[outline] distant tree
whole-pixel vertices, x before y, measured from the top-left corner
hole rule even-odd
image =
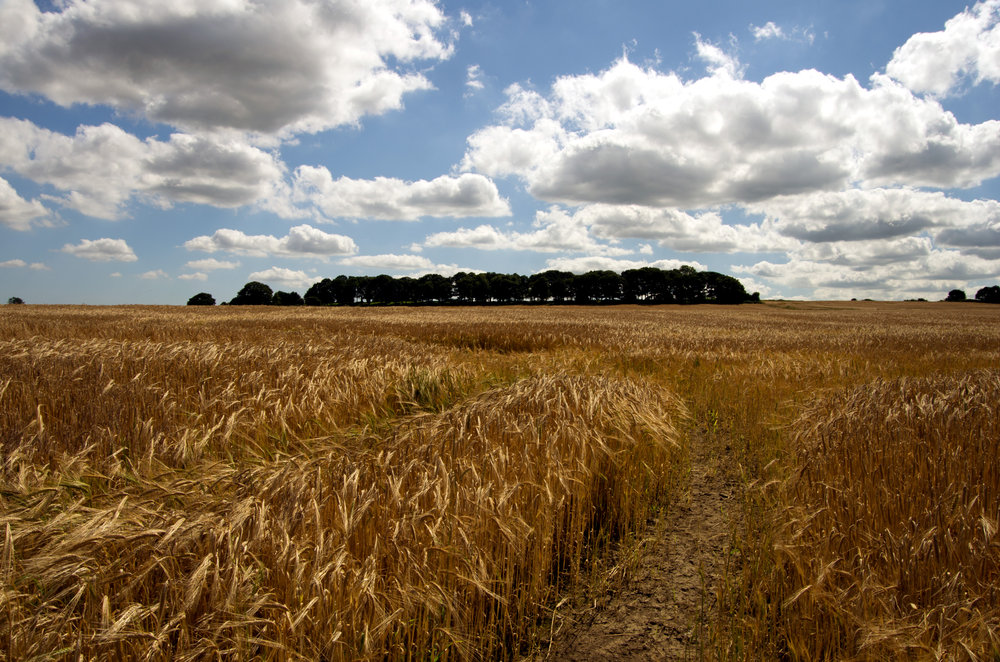
[[[653,267],[643,267],[638,269],[624,270],[621,275],[623,279],[624,287],[623,300],[630,303],[637,302],[654,302],[664,288],[665,274],[663,270]]]
[[[371,301],[375,303],[389,303],[398,300],[397,293],[397,285],[396,281],[393,277],[386,274],[381,274],[370,279],[369,284]]]
[[[21,298],[14,296],[16,297],[10,297],[7,302],[9,304],[24,304],[24,302]]]
[[[735,278],[715,272],[706,272],[704,276],[707,301],[711,303],[733,305],[743,303],[751,299],[741,282]]]
[[[543,274],[540,273],[531,275],[528,279],[528,294],[529,298],[537,302],[547,301],[551,296],[551,288],[548,278]]]
[[[952,289],[948,294],[945,301],[954,302],[962,302],[967,300],[966,294],[963,290],[957,289]]]
[[[245,284],[236,296],[230,302],[231,305],[269,305],[272,303],[273,295],[272,289],[266,284],[256,281],[252,281]]]
[[[548,286],[550,296],[553,301],[557,303],[562,303],[575,297],[576,285],[577,276],[571,272],[554,270],[548,270],[538,275],[544,278]]]
[[[196,306],[213,306],[217,303],[212,295],[204,291],[193,296],[187,301],[187,305]]]
[[[475,273],[458,272],[452,278],[452,282],[455,293],[459,300],[468,303],[474,302],[479,303],[484,303],[488,299],[490,292],[489,282],[487,280],[485,274]]]
[[[431,273],[423,276],[418,279],[418,292],[422,301],[432,301],[441,302],[450,301],[452,296],[452,283],[451,279],[439,274]]]
[[[304,299],[305,305],[314,306],[329,305],[335,303],[336,299],[335,294],[334,281],[328,278],[324,278],[310,286],[306,292]]]
[[[984,303],[992,303],[996,304],[1000,303],[1000,286],[995,285],[993,286],[989,286],[979,289],[975,295],[975,300]]]
[[[393,278],[393,300],[400,302],[418,302],[423,301],[418,281],[412,277],[404,276],[405,277]]]
[[[298,293],[293,291],[291,292],[278,291],[273,294],[272,301],[273,305],[282,306],[299,306],[304,305],[304,300]]]

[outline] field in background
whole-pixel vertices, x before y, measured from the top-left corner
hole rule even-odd
[[[718,609],[696,651],[710,659],[979,657],[1000,656],[1000,430],[1000,307],[974,304],[768,304],[757,306],[691,307],[328,309],[0,307],[0,656],[9,659],[99,658],[448,659],[512,657],[532,652],[559,597],[598,574],[610,550],[643,529],[649,515],[681,491],[692,435],[711,445],[743,487]]]

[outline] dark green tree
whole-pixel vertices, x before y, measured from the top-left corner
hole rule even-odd
[[[455,294],[460,301],[467,303],[485,303],[489,297],[490,291],[490,287],[485,275],[480,273],[474,273],[458,272],[452,277],[452,281]]]
[[[749,300],[750,298],[741,282],[735,278],[715,272],[706,272],[703,276],[705,280],[706,301],[710,303],[732,305],[740,304]]]
[[[980,302],[997,304],[1000,303],[1000,286],[995,285],[981,288],[975,293],[975,300]]]
[[[952,289],[948,294],[945,301],[954,302],[962,302],[967,300],[966,294],[963,290],[959,289]]]
[[[334,281],[328,278],[324,278],[310,286],[306,292],[304,299],[305,305],[312,306],[317,306],[330,305],[336,302]]]
[[[576,275],[570,272],[554,270],[548,270],[538,275],[545,278],[548,284],[551,297],[554,302],[559,303],[563,303],[575,297],[576,283]]]
[[[24,304],[24,301],[19,297],[14,296],[16,297],[10,297],[7,302],[9,304],[13,305],[20,304]]]
[[[230,301],[230,305],[269,305],[272,303],[273,295],[272,289],[266,284],[256,281],[252,281],[245,284],[236,296]]]
[[[656,302],[664,288],[665,282],[665,271],[654,267],[644,267],[637,269],[622,271],[623,287],[623,300],[629,303],[636,302]]]
[[[192,306],[213,306],[217,303],[211,294],[205,292],[201,292],[191,297],[187,302],[187,305]]]
[[[439,274],[431,273],[423,276],[418,279],[418,290],[420,294],[420,300],[426,302],[434,301],[439,303],[450,301],[452,297],[452,283],[451,279]]]
[[[532,300],[538,302],[547,301],[551,296],[551,290],[548,278],[543,273],[534,274],[528,278],[528,297]]]
[[[295,291],[289,292],[279,291],[274,293],[272,300],[273,305],[282,306],[299,306],[304,305],[304,299]]]

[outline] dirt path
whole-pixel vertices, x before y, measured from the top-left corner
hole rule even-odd
[[[715,600],[716,581],[722,573],[731,512],[735,506],[735,484],[718,471],[719,458],[713,456],[708,444],[698,435],[692,439],[691,460],[688,489],[646,531],[641,558],[623,587],[596,600],[597,608],[557,611],[553,621],[553,639],[548,651],[543,649],[537,659],[577,662],[587,660],[684,660],[698,658],[697,631],[700,623],[711,616]]]

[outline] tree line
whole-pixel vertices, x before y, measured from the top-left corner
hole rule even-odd
[[[527,276],[517,274],[460,272],[450,277],[430,273],[419,278],[383,276],[339,276],[322,280],[312,285],[302,298],[297,292],[272,291],[268,285],[255,281],[247,283],[228,304],[233,305],[308,305],[317,306],[340,305],[474,305],[544,303],[559,304],[608,304],[631,303],[660,304],[738,304],[759,301],[759,293],[748,294],[741,282],[730,276],[710,271],[699,271],[688,265],[670,270],[648,267],[623,271],[595,270],[580,274],[551,270]],[[188,305],[214,305],[215,301],[210,294],[200,293],[188,301]]]
[[[994,285],[981,288],[975,293],[975,301],[985,303],[1000,303],[1000,286]],[[968,300],[965,291],[960,289],[954,289],[949,292],[945,300],[950,301],[959,302]]]

